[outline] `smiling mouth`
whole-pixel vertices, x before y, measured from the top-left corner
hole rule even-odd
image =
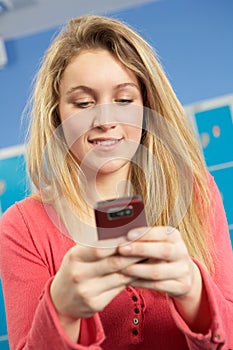
[[[106,146],[112,146],[118,143],[124,139],[122,138],[118,139],[112,139],[100,140],[102,139],[90,140],[89,142],[95,145]]]

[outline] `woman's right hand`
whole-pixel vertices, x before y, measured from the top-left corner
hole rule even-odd
[[[104,309],[106,305],[110,303],[113,298],[123,290],[135,279],[121,274],[121,270],[138,260],[136,257],[124,257],[116,255],[117,247],[109,248],[101,248],[80,246],[76,245],[68,251],[64,257],[60,268],[55,276],[50,289],[51,298],[57,312],[60,317],[76,320],[78,319],[90,317],[94,314]]]

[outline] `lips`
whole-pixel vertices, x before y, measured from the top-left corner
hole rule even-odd
[[[112,139],[103,138],[105,139],[101,138],[96,139],[98,138],[94,139],[92,139],[88,141],[94,145],[97,145],[106,147],[113,146],[117,144],[121,141],[122,141],[123,138],[113,138],[115,139],[111,138]]]

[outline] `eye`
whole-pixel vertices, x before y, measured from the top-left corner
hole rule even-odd
[[[73,102],[74,106],[78,108],[83,109],[87,108],[92,107],[94,106],[94,102],[92,101],[84,101],[80,102],[77,101]]]
[[[116,100],[116,103],[120,105],[126,105],[131,103],[134,101],[131,99],[120,99]]]

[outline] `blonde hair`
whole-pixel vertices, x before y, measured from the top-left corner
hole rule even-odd
[[[209,235],[208,219],[210,203],[208,178],[204,163],[197,143],[186,117],[183,109],[176,97],[154,51],[146,41],[127,25],[117,20],[98,16],[86,16],[72,19],[56,38],[46,53],[42,66],[38,74],[33,97],[32,118],[28,148],[28,167],[31,178],[37,189],[51,185],[53,177],[59,180],[54,184],[60,188],[70,203],[82,211],[84,200],[77,176],[78,165],[68,148],[62,134],[57,135],[52,143],[50,139],[60,124],[60,120],[57,110],[59,99],[59,87],[64,71],[73,58],[83,50],[102,48],[109,51],[136,75],[140,84],[145,108],[144,119],[144,129],[139,149],[132,162],[130,174],[130,178],[135,193],[143,196],[146,206],[148,225],[165,225],[176,226],[181,233],[191,256],[197,259],[206,266],[210,273],[213,267]],[[187,185],[182,184],[183,179],[189,179]],[[61,159],[61,154],[66,154],[66,161]]]

